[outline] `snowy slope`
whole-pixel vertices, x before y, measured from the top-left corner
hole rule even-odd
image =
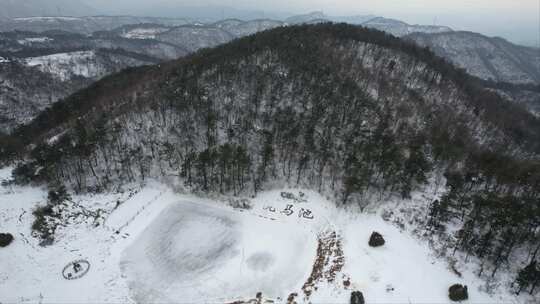
[[[527,299],[517,299],[500,288],[491,296],[479,290],[482,284],[471,272],[465,269],[461,278],[449,270],[446,261],[434,257],[428,245],[383,219],[380,212],[368,212],[361,214],[356,210],[343,210],[313,191],[291,189],[262,192],[250,201],[251,209],[232,208],[225,198],[205,199],[189,195],[175,194],[168,186],[152,181],[145,186],[128,188],[119,193],[73,197],[74,203],[63,210],[64,224],[57,229],[55,244],[42,248],[30,232],[33,208],[45,200],[46,194],[42,189],[0,186],[0,231],[12,233],[16,238],[13,244],[0,250],[0,302],[88,303],[149,302],[224,302],[253,299],[258,291],[266,298],[282,304],[294,292],[298,302],[348,302],[351,290],[361,290],[369,303],[449,303],[447,292],[449,284],[462,283],[469,285],[470,303],[525,303]],[[77,280],[64,280],[61,273],[64,266],[77,259],[88,260],[91,266],[87,275]],[[366,245],[373,230],[381,232],[387,241],[385,247],[373,248]],[[83,217],[83,210],[90,212],[101,210],[97,219]],[[1,169],[0,179],[7,179],[10,169]],[[395,203],[386,203],[387,208],[397,210]]]
[[[29,66],[36,66],[43,72],[52,74],[57,76],[60,80],[65,81],[69,80],[72,76],[79,76],[87,78],[93,78],[99,76],[100,72],[98,67],[96,64],[96,55],[94,51],[82,51],[78,52],[60,53],[51,55],[28,58],[24,62]]]
[[[186,25],[173,28],[166,32],[156,35],[156,40],[163,42],[170,43],[183,48],[191,52],[193,52],[199,49],[213,47],[230,41],[235,38],[232,34],[222,29],[210,26],[201,25]]]
[[[0,132],[8,133],[20,124],[27,123],[41,111],[58,99],[63,98],[89,84],[83,81],[67,82],[63,82],[55,76],[41,71],[35,68],[24,65],[15,60],[10,61],[7,58],[4,62],[0,57]]]
[[[98,16],[76,17],[65,17],[67,15],[54,17],[32,17],[8,19],[0,22],[0,31],[4,32],[18,30],[23,31],[42,32],[58,30],[88,35],[98,31],[107,31],[115,29],[125,25],[130,25],[148,23],[155,23],[170,26],[177,26],[187,24],[187,20],[180,18],[139,17],[131,16]],[[51,15],[57,15],[60,13],[56,12]],[[90,13],[87,10],[87,15]]]
[[[91,50],[89,51],[80,51],[54,54],[50,55],[21,59],[27,66],[36,67],[41,71],[55,76],[62,81],[68,81],[75,77],[80,77],[97,80],[107,75],[127,67],[136,66],[154,63],[125,55],[110,53],[104,50],[97,51]]]
[[[491,37],[484,36],[476,33],[459,31],[460,32],[451,32],[430,34],[422,33],[416,33],[406,37],[422,46],[429,47],[438,55],[447,59],[457,66],[464,69],[470,74],[483,79],[521,84],[530,83],[540,83],[540,52],[538,49],[521,46],[513,44],[501,38]]]
[[[11,59],[0,57],[0,132],[9,133],[20,124],[27,123],[48,106],[57,101],[68,96],[105,76],[129,67],[155,63],[156,59],[147,56],[116,50],[90,50],[88,51],[65,52],[49,55],[25,58]]]
[[[121,37],[132,39],[155,39],[157,35],[168,30],[169,30],[169,28],[156,26],[157,27],[143,27],[133,28],[124,32],[122,32]]]
[[[387,32],[391,34],[399,37],[407,35],[413,33],[437,33],[452,32],[453,30],[447,26],[425,25],[411,25],[399,20],[391,19],[381,17],[377,17],[363,23],[361,24],[364,26],[377,29],[383,31]]]

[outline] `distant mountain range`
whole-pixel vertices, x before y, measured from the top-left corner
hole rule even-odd
[[[293,24],[321,22],[343,22],[351,24],[360,25],[376,29],[387,32],[399,37],[415,32],[432,33],[437,33],[453,31],[450,27],[444,26],[420,25],[411,25],[399,20],[392,19],[370,15],[346,16],[330,16],[326,15],[322,12],[314,12],[307,14],[294,16],[286,19],[284,23]]]
[[[210,26],[223,21],[199,22],[189,16],[182,18],[146,17],[124,16],[91,16],[81,17],[67,16],[56,17],[44,15],[37,16],[23,17],[15,14],[16,17],[3,20],[0,24],[0,31],[4,32],[7,31],[18,30],[40,32],[51,30],[60,30],[84,34],[90,34],[97,31],[112,30],[121,26],[148,23],[170,26],[178,26],[182,25],[203,23]],[[253,20],[265,20],[270,22],[274,26],[278,26],[307,23],[334,22],[342,22],[369,27],[385,31],[399,37],[415,32],[436,33],[452,31],[452,29],[445,26],[413,25],[397,20],[384,18],[371,15],[345,16],[328,16],[321,12],[313,12],[308,14],[292,16],[283,20],[263,18]],[[245,19],[230,18],[224,20],[236,20],[237,23],[245,22]]]
[[[398,37],[399,37],[413,33],[425,33],[429,34],[434,33],[439,33],[452,32],[453,30],[449,27],[445,26],[425,25],[411,25],[399,20],[391,19],[381,17],[377,17],[360,24],[369,28],[373,28],[390,33]]]
[[[99,31],[109,31],[125,25],[152,23],[168,26],[177,26],[191,23],[188,20],[179,18],[174,19],[170,18],[142,17],[124,16],[88,16],[84,17],[21,17],[0,21],[0,32],[5,32],[18,30],[19,31],[46,32],[45,31],[57,30],[87,35]]]
[[[366,15],[344,16],[329,16],[320,11],[316,11],[306,14],[296,15],[285,19],[285,22],[292,24],[303,23],[309,23],[315,20],[326,20],[336,22],[343,22],[353,24],[361,24],[366,22],[377,17],[378,16],[372,15]]]
[[[294,16],[285,20],[260,19],[245,21],[238,19],[228,19],[210,23],[200,23],[178,18],[136,17],[124,16],[64,17],[21,17],[0,22],[0,63],[6,82],[0,82],[0,91],[4,92],[0,99],[6,107],[0,108],[0,131],[9,132],[19,123],[27,122],[44,108],[102,77],[127,67],[155,63],[178,58],[203,48],[209,48],[255,33],[292,24],[309,24],[327,22],[349,22],[376,29],[413,41],[419,45],[429,47],[437,54],[476,77],[486,80],[519,84],[540,84],[540,55],[538,50],[515,45],[499,38],[491,38],[476,33],[456,32],[447,27],[439,26],[410,25],[401,21],[371,16],[331,17],[319,12],[309,14]],[[521,103],[534,114],[538,116],[540,104],[536,89],[517,87],[498,91],[508,99]],[[29,92],[27,81],[12,82],[6,81],[17,71],[24,75],[32,73],[46,74],[41,84],[37,81]],[[91,69],[92,73],[79,73],[76,69]],[[12,106],[18,102],[22,105],[15,112]],[[92,56],[80,56],[82,52],[92,52]],[[59,88],[52,93],[50,87]],[[70,67],[68,63],[73,63],[75,67]]]
[[[439,55],[446,58],[459,67],[466,69],[469,73],[482,79],[514,83],[540,83],[540,50],[516,45],[501,38],[491,38],[477,33],[456,31],[446,26],[413,25],[397,20],[373,16],[331,17],[319,11],[307,14],[294,16],[284,20],[260,19],[246,21],[238,19],[228,19],[210,23],[201,23],[179,18],[140,17],[124,16],[62,17],[25,17],[6,20],[0,23],[0,32],[17,30],[24,31],[41,32],[58,30],[88,35],[98,32],[113,32],[125,38],[136,39],[152,39],[182,47],[191,52],[204,47],[210,47],[227,42],[233,39],[265,30],[287,25],[307,23],[336,22],[346,22],[380,30],[399,37],[405,37],[421,45],[429,47]]]

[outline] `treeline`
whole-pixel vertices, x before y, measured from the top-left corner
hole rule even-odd
[[[535,268],[540,254],[540,160],[521,160],[492,152],[478,151],[470,154],[461,168],[449,168],[445,174],[448,190],[440,201],[433,202],[430,208],[430,217],[427,223],[428,229],[436,233],[445,233],[444,228],[447,223],[460,223],[461,227],[455,234],[454,253],[458,250],[477,257],[482,261],[478,274],[493,277],[501,267],[516,258],[528,265],[516,275],[516,291],[528,290],[532,295],[540,281],[540,268]]]
[[[346,82],[335,91],[336,74],[323,75],[319,68],[298,69],[292,80],[276,77],[277,73],[261,73],[260,69],[245,69],[241,75],[236,68],[223,70],[207,79],[196,81],[180,78],[169,82],[170,88],[161,88],[168,94],[165,103],[160,97],[149,103],[128,106],[134,113],[114,119],[99,112],[91,114],[100,118],[76,121],[70,130],[54,140],[41,143],[31,153],[31,161],[15,170],[21,182],[59,180],[69,183],[78,191],[103,189],[115,181],[131,182],[172,171],[178,173],[185,181],[187,186],[201,190],[239,193],[246,190],[259,191],[267,181],[283,179],[287,183],[312,185],[321,190],[328,189],[343,194],[343,203],[351,201],[351,194],[361,194],[369,191],[396,192],[405,197],[420,183],[425,183],[431,167],[428,138],[415,128],[402,126],[399,130],[393,130],[396,113],[389,110],[384,112],[358,87]],[[283,91],[283,85],[294,82],[298,84],[294,92]],[[210,83],[216,96],[199,95]],[[235,101],[229,104],[216,101],[229,95]],[[235,84],[228,88],[229,77],[236,77]],[[182,77],[188,77],[193,71],[186,69]],[[297,107],[310,107],[309,111],[299,111]],[[344,173],[346,177],[345,190],[342,189]],[[262,100],[273,100],[262,107]],[[173,87],[181,83],[181,91]],[[284,102],[295,106],[283,107]],[[227,82],[218,84],[218,78]],[[281,99],[273,94],[283,95]]]

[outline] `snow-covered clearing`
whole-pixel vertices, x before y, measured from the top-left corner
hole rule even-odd
[[[380,212],[366,213],[336,207],[334,203],[312,191],[297,189],[286,189],[263,192],[250,200],[252,209],[233,208],[231,203],[224,199],[212,199],[174,193],[168,186],[151,181],[144,187],[126,188],[123,193],[77,196],[72,199],[79,205],[65,210],[65,214],[72,214],[65,225],[57,228],[55,244],[40,248],[38,240],[31,236],[32,209],[46,201],[46,191],[40,188],[0,186],[0,232],[11,232],[16,240],[6,248],[0,248],[0,302],[87,303],[113,303],[136,302],[142,303],[199,302],[221,303],[252,299],[261,291],[263,298],[284,303],[294,292],[296,302],[329,303],[348,303],[352,289],[362,291],[368,303],[448,303],[448,287],[454,282],[469,285],[470,303],[519,303],[519,299],[499,289],[493,297],[479,290],[482,283],[470,272],[465,270],[461,279],[450,270],[446,262],[433,257],[428,245],[383,219]],[[80,279],[67,281],[62,276],[62,269],[71,262],[80,259],[90,262],[90,271]],[[387,241],[383,247],[372,248],[367,245],[372,231],[379,231]],[[76,212],[82,208],[91,211],[102,210],[103,218],[95,221]],[[0,180],[9,176],[9,169],[1,169]]]
[[[132,39],[155,39],[157,36],[159,34],[169,30],[169,28],[165,27],[156,27],[154,28],[136,28],[123,33],[122,34],[121,36],[125,38]]]
[[[87,78],[96,77],[100,72],[100,67],[95,62],[96,55],[94,51],[77,51],[73,52],[61,53],[43,56],[27,58],[23,61],[27,66],[36,67],[43,72],[52,74],[59,78],[60,80],[65,81],[70,79],[74,76],[81,76]]]
[[[24,45],[31,45],[34,43],[43,43],[48,42],[53,40],[52,38],[46,37],[29,37],[19,40],[17,40],[18,43]]]

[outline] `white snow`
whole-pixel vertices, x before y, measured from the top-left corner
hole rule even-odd
[[[5,58],[0,56],[0,63],[8,63],[11,61]]]
[[[449,303],[447,292],[451,284],[460,283],[469,285],[470,300],[464,303],[517,303],[524,302],[503,290],[496,290],[493,297],[479,290],[482,284],[470,271],[464,269],[462,279],[449,270],[446,262],[434,257],[428,245],[383,219],[378,212],[360,214],[357,210],[340,208],[316,192],[297,189],[274,190],[261,193],[251,200],[252,210],[235,209],[224,199],[212,199],[174,193],[169,187],[157,182],[150,182],[144,187],[125,188],[123,193],[77,196],[72,199],[80,206],[66,207],[65,214],[71,214],[65,225],[57,230],[55,244],[42,248],[31,234],[32,210],[46,199],[46,190],[30,187],[0,186],[0,232],[11,232],[15,237],[14,243],[0,250],[0,302],[89,303],[161,302],[218,303],[255,298],[256,292],[262,292],[264,298],[283,304],[291,293],[298,293],[296,301],[318,303],[348,303],[351,290],[363,291],[367,303]],[[313,293],[309,297],[301,291],[311,274],[320,240],[333,234],[332,250],[324,261],[323,274],[331,274],[330,268],[339,264],[342,255],[342,267],[337,267],[332,280],[315,276]],[[76,259],[86,259],[92,264],[87,275],[78,280],[66,281],[61,275],[62,267]],[[387,241],[383,247],[371,248],[366,244],[372,231],[379,231]],[[104,219],[96,222],[75,213],[81,208],[92,211],[102,209]],[[0,180],[9,178],[9,169],[1,169]],[[293,198],[282,197],[282,190],[292,194]],[[346,287],[343,281],[350,281],[350,286]]]
[[[229,208],[221,208],[209,203],[185,201],[174,203],[159,216],[159,220],[153,223],[125,252],[122,268],[127,276],[136,301],[143,303],[170,303],[179,298],[184,302],[196,302],[200,301],[223,302],[243,296],[253,296],[259,291],[273,298],[283,296],[282,292],[293,287],[300,288],[309,272],[315,254],[316,238],[306,227],[298,226],[293,222],[272,221],[252,214],[234,211]]]
[[[157,27],[155,28],[136,28],[128,31],[122,34],[121,36],[125,38],[134,39],[155,39],[157,35],[166,31],[170,29],[169,28],[163,27]]]
[[[48,37],[26,37],[28,38],[21,39],[17,41],[19,43],[23,45],[30,45],[34,43],[42,43],[46,42],[53,41],[53,39]]]
[[[26,58],[24,61],[27,66],[35,66],[43,72],[52,74],[57,76],[60,80],[65,81],[70,79],[73,75],[80,76],[87,78],[95,77],[100,73],[99,68],[95,63],[95,51],[76,51],[78,52],[59,53],[50,55]]]
[[[428,248],[410,236],[376,217],[368,215],[364,215],[359,217],[347,227],[344,235],[345,243],[345,252],[349,252],[345,270],[354,273],[354,288],[363,291],[368,303],[375,303],[379,302],[388,303],[442,303],[449,302],[447,297],[448,287],[456,283],[468,285],[470,292],[470,303],[495,303],[511,301],[510,297],[505,298],[491,297],[478,291],[480,285],[470,273],[461,278],[449,271],[447,263],[431,256]],[[367,245],[370,235],[373,230],[382,234],[386,241],[385,246],[378,248],[372,248]],[[386,289],[393,289],[391,292]]]

